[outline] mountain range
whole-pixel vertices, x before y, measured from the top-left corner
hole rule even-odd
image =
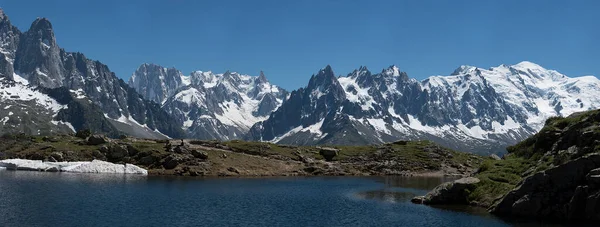
[[[290,92],[269,82],[262,71],[257,77],[234,72],[214,73],[210,71],[195,71],[187,75],[174,68],[167,68],[153,64],[142,64],[126,82],[119,78],[103,63],[86,58],[82,53],[68,52],[58,46],[51,24],[46,18],[37,18],[26,32],[22,32],[11,24],[10,20],[0,8],[0,133],[21,132],[31,134],[69,133],[84,128],[114,136],[125,135],[150,138],[188,138],[226,140],[241,139],[296,145],[336,144],[340,145],[377,144],[400,140],[414,140],[427,139],[458,150],[479,153],[502,153],[506,146],[514,144],[539,131],[548,117],[564,116],[581,111],[600,108],[600,80],[593,76],[571,77],[526,61],[513,65],[503,65],[486,69],[473,66],[460,66],[448,76],[433,76],[421,81],[411,78],[396,66],[391,66],[378,72],[372,72],[363,66],[344,76],[336,76],[331,66],[327,66],[312,75],[306,86]]]

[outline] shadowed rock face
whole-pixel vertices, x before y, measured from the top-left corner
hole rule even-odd
[[[503,197],[498,204],[491,209],[492,213],[500,215],[521,216],[530,217],[564,219],[583,219],[600,220],[600,188],[598,184],[598,173],[600,166],[600,155],[593,154],[542,172],[533,175],[527,178],[516,188]]]

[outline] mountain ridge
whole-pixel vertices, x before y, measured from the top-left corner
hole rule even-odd
[[[337,125],[344,124],[354,130],[345,130],[342,134],[356,131],[372,143],[382,143],[400,139],[413,139],[426,138],[455,149],[477,152],[483,147],[495,147],[491,149],[487,149],[482,153],[501,153],[507,145],[513,144],[538,131],[547,117],[558,115],[568,115],[574,112],[598,108],[600,103],[600,80],[594,77],[579,77],[571,78],[552,70],[547,70],[536,64],[525,61],[511,66],[503,65],[486,69],[470,66],[461,66],[449,76],[433,76],[420,81],[408,77],[406,73],[400,72],[396,66],[391,66],[374,75],[364,66],[345,76],[338,77],[338,82],[344,86],[345,98],[340,98],[329,107],[339,113],[329,113],[329,116],[340,115],[334,118],[325,118],[321,112],[318,117],[326,126],[330,121]],[[291,126],[278,126],[282,120],[267,119],[266,121],[257,123],[247,138],[253,140],[263,140],[305,145],[331,142],[320,136],[327,134],[330,138],[335,131],[326,130],[322,125],[318,130],[305,124],[295,124]],[[308,86],[292,92],[301,92],[317,86],[310,81]],[[456,144],[466,142],[475,146],[457,146]],[[314,135],[308,135],[305,131],[312,131]],[[314,108],[304,112],[319,111]],[[363,134],[377,135],[371,138]],[[334,84],[332,90],[338,90]],[[319,91],[310,91],[316,95]],[[297,134],[297,139],[290,138]]]
[[[105,64],[87,58],[82,53],[68,52],[58,46],[50,21],[44,18],[37,18],[26,32],[22,32],[12,25],[4,12],[0,11],[0,67],[2,108],[8,110],[2,125],[12,122],[18,127],[2,127],[0,132],[28,128],[25,118],[33,112],[43,112],[38,125],[30,127],[30,133],[48,132],[54,121],[61,125],[61,130],[73,131],[83,127],[96,127],[99,131],[113,135],[121,133],[142,137],[163,138],[167,137],[227,140],[238,139],[256,140],[297,145],[340,144],[380,144],[398,140],[413,140],[428,139],[453,149],[481,153],[502,153],[505,147],[515,143],[540,130],[545,119],[600,107],[600,81],[594,76],[570,77],[527,61],[511,65],[501,65],[487,69],[465,65],[459,67],[448,76],[432,76],[421,81],[411,78],[394,64],[375,74],[365,66],[361,66],[345,76],[336,76],[329,64],[311,76],[306,86],[290,92],[269,82],[262,70],[257,77],[235,72],[214,73],[210,71],[194,71],[187,75],[173,67],[166,68],[156,64],[144,63],[133,73],[128,82],[118,78]],[[61,104],[59,109],[51,108],[47,104],[57,102],[57,97],[71,96],[76,105]],[[35,103],[34,107],[17,111],[16,107]],[[59,95],[53,98],[41,90]],[[15,86],[24,92],[15,94]]]

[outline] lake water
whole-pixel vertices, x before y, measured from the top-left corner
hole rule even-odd
[[[209,179],[143,176],[0,171],[0,226],[479,226],[509,226],[509,224],[477,209],[442,209],[410,203],[412,196],[424,194],[444,180],[439,178],[367,177],[336,177],[236,178],[219,178]]]

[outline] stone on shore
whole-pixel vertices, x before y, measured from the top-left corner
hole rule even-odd
[[[424,196],[419,196],[412,199],[411,202],[416,203],[431,205],[440,204],[468,204],[467,197],[470,190],[474,189],[476,184],[480,182],[479,178],[471,177],[466,177],[450,182],[445,183],[438,186]]]

